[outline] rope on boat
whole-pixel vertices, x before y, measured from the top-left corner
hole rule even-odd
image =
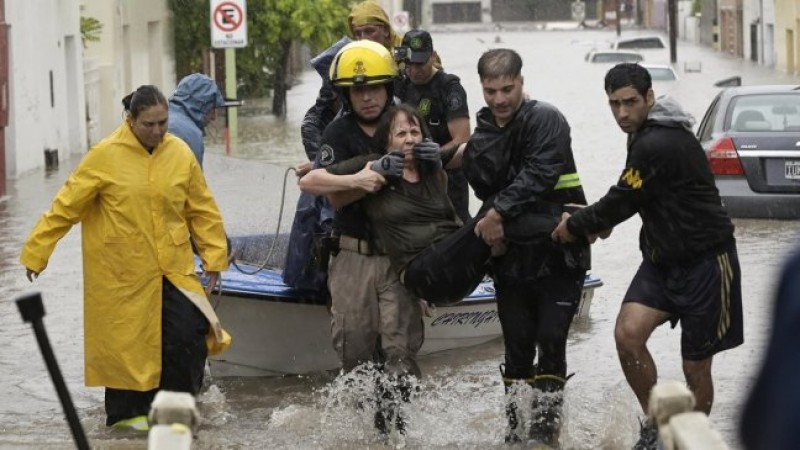
[[[295,167],[288,167],[284,174],[282,191],[281,196],[281,201],[279,209],[279,214],[275,234],[264,262],[254,271],[246,271],[238,265],[235,258],[232,263],[237,270],[246,275],[253,275],[263,270],[267,267],[270,260],[274,252],[278,238],[281,226],[285,203],[288,176],[290,172],[296,172]],[[220,278],[220,293],[221,291],[221,277]]]
[[[275,248],[282,221],[286,196],[286,190],[288,174],[292,171],[296,173],[298,171],[293,167],[288,167],[284,174],[283,185],[281,196],[281,201],[279,209],[279,214],[275,233],[275,237],[272,242],[265,260],[256,270],[248,272],[240,267],[236,262],[235,251],[232,255],[231,264],[242,273],[249,275],[253,275],[266,268]],[[212,307],[215,311],[222,296],[223,277],[221,272],[217,282],[210,292],[209,297],[212,302]],[[217,294],[214,295],[215,290]],[[215,296],[215,300],[212,300]]]

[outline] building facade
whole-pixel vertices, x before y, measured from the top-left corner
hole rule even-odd
[[[148,84],[157,85],[168,98],[176,85],[174,50],[171,13],[165,0],[82,0],[82,15],[98,19],[103,25],[99,42],[88,43],[84,53],[84,65],[86,73],[86,90],[89,144],[92,145],[118,127],[122,119],[121,99],[141,85]]]
[[[6,25],[8,77],[6,90],[8,118],[4,139],[5,174],[7,178],[14,178],[25,172],[45,166],[46,161],[53,163],[69,154],[86,151],[84,84],[81,54],[80,16],[78,0],[43,0],[28,2],[4,0]]]

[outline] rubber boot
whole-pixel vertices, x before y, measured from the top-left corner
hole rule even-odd
[[[407,422],[403,413],[401,404],[410,402],[412,387],[405,376],[401,376],[396,379],[393,378],[382,383],[378,382],[376,385],[376,408],[374,422],[376,428],[382,436],[388,436],[392,431],[392,426],[399,434],[406,435]]]
[[[532,405],[533,410],[529,438],[533,441],[545,444],[552,447],[557,446],[561,424],[561,420],[563,405],[563,392],[566,379],[556,375],[538,374],[530,385],[534,390],[534,399]]]
[[[513,378],[507,375],[504,364],[500,364],[500,370],[503,381],[505,392],[505,411],[508,423],[505,435],[505,443],[512,443],[521,442],[523,433],[523,424],[521,420],[521,414],[517,402],[519,396],[518,391],[520,387],[526,380],[519,378]]]

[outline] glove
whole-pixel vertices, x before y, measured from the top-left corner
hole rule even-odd
[[[404,161],[404,155],[400,152],[393,151],[383,156],[379,159],[374,161],[370,166],[370,169],[384,176],[395,177],[401,177],[403,173]]]
[[[426,139],[422,142],[415,145],[414,144],[413,151],[414,158],[431,166],[436,169],[441,169],[442,165],[441,158],[441,148],[438,144],[429,139]]]

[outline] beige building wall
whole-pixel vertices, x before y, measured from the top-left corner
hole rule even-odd
[[[800,61],[800,44],[798,31],[800,30],[800,0],[775,0],[775,22],[774,45],[776,57],[776,69],[791,74],[797,74],[799,69],[798,64]]]
[[[167,98],[176,86],[174,51],[171,13],[167,5],[167,0],[82,0],[82,15],[96,18],[104,25],[99,42],[89,43],[84,53],[87,84],[87,102],[90,113],[90,139],[93,145],[98,138],[105,137],[117,127],[123,119],[121,99],[141,85],[150,84],[158,86]]]

